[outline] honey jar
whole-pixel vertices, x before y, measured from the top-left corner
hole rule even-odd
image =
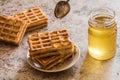
[[[111,10],[113,9],[105,8],[100,8],[93,10],[91,13],[90,17],[88,21],[89,26],[88,31],[88,51],[91,56],[96,59],[101,60],[106,60],[111,58],[114,57],[114,56],[116,52],[116,46],[117,30],[117,24],[115,20],[115,11]]]

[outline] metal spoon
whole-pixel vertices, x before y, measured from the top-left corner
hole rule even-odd
[[[62,18],[68,14],[70,10],[70,6],[68,2],[70,1],[68,0],[66,1],[62,1],[58,2],[55,8],[55,9],[54,13],[56,18]]]

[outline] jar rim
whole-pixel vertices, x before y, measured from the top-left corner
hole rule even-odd
[[[94,25],[98,23],[103,23],[107,26],[113,24],[115,21],[115,11],[113,9],[106,7],[101,7],[93,9],[90,15],[89,22],[93,23]],[[102,18],[107,17],[108,17],[108,19],[102,20],[98,19],[97,21],[96,18],[100,17],[104,17]]]

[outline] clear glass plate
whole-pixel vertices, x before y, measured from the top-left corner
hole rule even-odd
[[[60,64],[49,70],[45,70],[41,68],[41,66],[37,63],[30,59],[29,53],[28,51],[27,57],[27,61],[30,66],[37,70],[45,72],[58,72],[63,71],[70,68],[71,67],[79,60],[80,56],[80,51],[78,47],[77,48],[77,52],[70,58],[64,61],[64,63]]]

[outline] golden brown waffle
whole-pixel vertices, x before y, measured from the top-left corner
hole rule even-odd
[[[73,55],[71,54],[69,54],[67,55],[61,59],[60,58],[52,63],[45,67],[42,66],[40,67],[46,70],[50,69],[63,62],[67,59]]]
[[[46,32],[41,33],[37,33],[30,35],[29,34],[28,41],[30,48],[30,50],[29,51],[31,56],[39,54],[41,54],[54,51],[65,49],[70,48],[72,47],[72,43],[70,42],[68,38],[69,36],[69,34],[67,30],[60,30],[56,31]]]
[[[33,59],[35,60],[43,67],[45,67],[51,63],[55,61],[59,60],[60,57],[56,56],[47,56],[49,57],[41,58],[37,58]]]
[[[60,54],[64,55],[63,52],[66,51],[70,52],[70,51],[72,47],[71,45],[71,48],[64,49],[62,50],[63,49],[54,51],[48,52],[47,52],[40,54],[42,53],[34,55],[30,55],[30,57],[34,58],[32,59],[37,58],[42,58],[50,56],[60,55]]]
[[[44,27],[48,25],[48,18],[47,17],[42,11],[39,7],[34,7],[36,8],[32,8],[28,10],[21,12],[15,14],[14,17],[15,17],[22,20],[26,22],[28,27],[27,30],[28,31],[29,31],[40,28]]]
[[[0,16],[0,40],[3,41],[15,44],[15,45],[19,45],[22,39],[27,27],[26,26],[25,22],[22,21],[18,19],[9,17],[4,15],[2,16]]]
[[[42,58],[40,54],[40,57],[39,55],[35,56],[31,56],[32,60],[37,60],[42,66],[46,66],[55,61],[59,59],[64,57],[67,53],[71,53],[74,52],[74,44],[72,48],[71,48],[58,51],[52,53],[56,53],[58,55],[51,55],[43,57]],[[44,54],[43,53],[43,55],[44,55]]]
[[[47,57],[46,58],[42,58],[40,59],[36,58],[36,60],[39,64],[41,67],[41,68],[46,69],[50,69],[55,66],[59,64],[59,63],[63,63],[64,61],[70,57],[75,53],[76,53],[76,47],[74,47],[68,52],[67,51],[63,52],[65,55],[61,57],[60,55]]]

